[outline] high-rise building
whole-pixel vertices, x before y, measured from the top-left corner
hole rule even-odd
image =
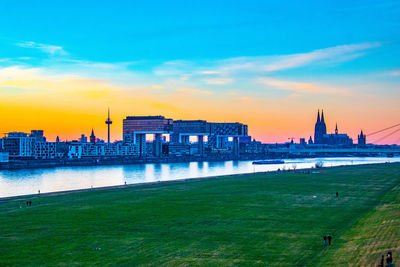
[[[140,156],[144,156],[147,152],[146,145],[146,134],[154,134],[155,137],[153,142],[154,146],[153,152],[155,156],[160,156],[162,151],[162,134],[168,134],[172,131],[173,121],[174,120],[166,118],[163,116],[127,116],[123,121],[123,138],[124,142],[129,143],[134,143],[139,145]]]

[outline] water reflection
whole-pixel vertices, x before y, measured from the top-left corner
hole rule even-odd
[[[162,181],[167,181],[171,179],[170,174],[170,165],[166,164],[162,164],[161,169],[160,177],[162,178],[158,179]]]
[[[199,165],[198,167],[198,162],[190,162],[189,165],[189,177],[197,177],[199,176],[198,171]]]
[[[28,194],[36,194],[39,189],[42,193],[48,192],[117,185],[143,183],[147,182],[177,180],[183,179],[232,174],[273,171],[280,169],[293,169],[294,165],[298,169],[314,167],[316,162],[324,162],[325,167],[344,165],[376,163],[391,162],[400,162],[400,158],[315,158],[313,159],[295,159],[285,160],[285,164],[261,165],[252,165],[252,161],[201,162],[161,164],[145,164],[118,166],[69,167],[64,167],[44,169],[12,170],[6,170],[0,171],[0,197],[3,197]]]

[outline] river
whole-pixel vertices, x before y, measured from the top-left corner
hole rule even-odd
[[[392,162],[400,162],[400,158],[370,157],[366,158],[356,157],[348,157],[344,158],[320,158],[298,159],[289,159],[285,160],[285,164],[261,165],[252,165],[252,161],[197,162],[181,163],[155,164],[147,164],[104,166],[63,167],[36,169],[12,170],[0,170],[0,198],[38,193],[38,189],[42,193],[100,187],[122,185],[126,183],[133,184],[184,179],[257,172],[275,171],[279,169],[301,169],[314,167],[317,162],[323,162],[324,167]]]

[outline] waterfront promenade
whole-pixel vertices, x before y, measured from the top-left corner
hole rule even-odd
[[[393,249],[394,255],[398,255],[399,218],[398,209],[400,190],[400,163],[325,168],[311,173],[299,171],[249,174],[122,187],[25,197],[17,197],[0,200],[0,250],[0,265],[71,265],[78,264],[89,265],[104,264],[168,266],[193,265],[221,265],[334,266],[344,262],[358,266],[374,264],[387,249]],[[322,247],[323,234],[332,234],[333,242],[332,247]],[[32,206],[26,206],[26,201],[32,201]],[[385,227],[381,227],[384,219]],[[339,197],[334,196],[339,191]]]

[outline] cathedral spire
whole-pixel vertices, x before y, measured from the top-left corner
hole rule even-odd
[[[90,142],[92,143],[96,143],[96,136],[95,138],[93,127],[92,130],[90,138]]]
[[[324,114],[322,109],[321,119],[321,123],[325,123],[324,118]]]
[[[338,127],[336,122],[335,134],[338,134]]]
[[[317,123],[320,123],[320,114],[318,109]]]

